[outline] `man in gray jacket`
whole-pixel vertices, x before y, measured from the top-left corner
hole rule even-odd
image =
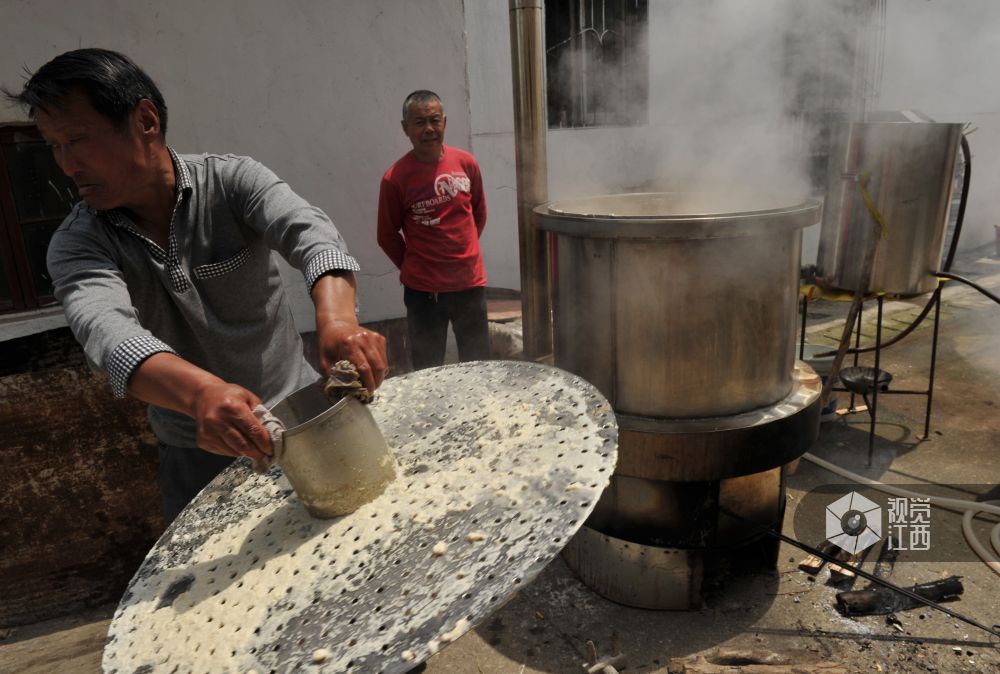
[[[168,521],[174,517],[195,494],[238,455],[257,459],[272,452],[269,437],[251,411],[258,404],[269,406],[320,376],[306,362],[272,251],[276,251],[303,273],[314,303],[322,371],[343,358],[355,364],[368,391],[377,389],[388,369],[384,337],[359,326],[355,312],[357,263],[348,253],[342,237],[324,213],[304,201],[268,169],[250,158],[230,155],[179,155],[166,145],[167,108],[153,80],[123,54],[100,49],[82,49],[64,53],[40,68],[17,93],[7,97],[26,106],[64,173],[74,180],[82,198],[52,237],[47,260],[55,291],[73,332],[93,365],[107,373],[115,396],[131,395],[150,404],[148,417],[160,443],[160,481]]]

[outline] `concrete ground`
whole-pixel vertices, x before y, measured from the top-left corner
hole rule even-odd
[[[628,608],[607,601],[579,582],[559,558],[503,608],[427,662],[427,674],[583,672],[590,657],[589,640],[600,656],[621,652],[618,671],[646,672],[1000,672],[999,641],[980,629],[929,607],[899,611],[891,621],[884,616],[845,618],[834,608],[834,596],[846,587],[831,584],[826,566],[814,579],[796,568],[805,553],[782,542],[776,570],[750,570],[708,580],[704,608],[694,611],[651,611]],[[1000,386],[1000,306],[958,283],[949,283],[944,295],[929,439],[922,438],[926,397],[914,395],[881,396],[872,466],[867,467],[869,416],[862,411],[823,424],[810,453],[873,479],[912,487],[935,482],[955,486],[954,496],[967,499],[1000,498],[1000,419],[997,415]],[[72,618],[19,628],[0,636],[0,672],[87,674],[100,671],[100,651],[114,606],[107,606]],[[961,534],[961,515],[934,508],[932,516],[932,544],[948,552],[932,560],[916,560],[903,551],[889,580],[900,585],[911,585],[961,575],[965,593],[946,607],[986,625],[1000,624],[1000,577],[970,553]],[[931,321],[883,353],[882,367],[894,375],[892,389],[926,389],[930,365]],[[815,486],[845,481],[804,460],[787,479],[788,495],[784,533],[795,536],[795,511]],[[848,303],[817,301],[810,306],[807,342],[835,344]],[[1000,262],[989,249],[962,256],[951,271],[973,279],[1000,295]],[[929,297],[886,304],[886,338],[910,322]],[[780,654],[790,664],[739,670],[736,665],[750,663],[747,652]],[[865,334],[873,334],[874,302],[865,307]],[[985,542],[992,524],[982,519],[974,525]],[[870,571],[874,565],[872,553],[863,568]],[[840,393],[840,405],[847,405],[847,395]]]

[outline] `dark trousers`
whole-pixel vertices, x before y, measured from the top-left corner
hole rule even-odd
[[[460,361],[485,360],[489,358],[490,350],[485,287],[478,287],[456,292],[428,293],[404,287],[404,300],[407,310],[407,321],[411,358],[414,370],[443,365],[447,340],[447,329],[450,321],[455,335]]]
[[[158,479],[162,495],[164,515],[168,524],[173,521],[189,502],[216,476],[232,463],[233,457],[218,455],[196,448],[177,447],[159,443],[159,460]]]

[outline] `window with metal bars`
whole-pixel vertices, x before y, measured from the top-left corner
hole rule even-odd
[[[640,125],[646,123],[648,100],[648,56],[646,45],[648,14],[648,0],[545,0],[546,64],[548,122],[549,128]]]
[[[33,124],[0,124],[0,312],[22,311],[55,304],[45,259],[50,237],[78,199],[75,185],[58,168],[49,149]]]

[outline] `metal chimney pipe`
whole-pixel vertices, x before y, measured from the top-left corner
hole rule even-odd
[[[538,359],[552,354],[552,322],[551,317],[549,235],[538,228],[533,208],[548,201],[547,186],[546,136],[547,128],[544,79],[544,23],[543,0],[509,0],[515,135],[515,155],[524,354],[531,359]]]

